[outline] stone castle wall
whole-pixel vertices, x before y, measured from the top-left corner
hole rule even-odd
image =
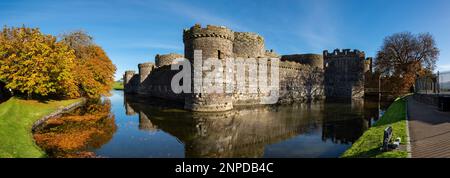
[[[295,62],[286,61],[284,62],[280,62],[280,75],[280,97],[278,103],[285,104],[308,101],[324,99],[325,97],[323,81],[324,83],[324,74],[322,69],[312,66],[302,64]]]
[[[179,102],[184,102],[184,94],[178,94],[174,93],[171,87],[171,81],[173,76],[179,72],[179,70],[171,70],[168,65],[153,69],[151,73],[144,79],[142,81],[139,86],[138,91],[137,89],[139,95],[155,97],[174,101]]]
[[[259,84],[258,75],[248,75],[259,67],[257,61],[263,58],[275,58],[280,59],[279,68],[280,90],[278,103],[283,104],[316,100],[327,98],[361,98],[364,94],[364,73],[371,70],[372,58],[365,59],[365,53],[357,50],[336,50],[331,53],[325,50],[322,55],[314,54],[299,54],[279,56],[272,50],[264,50],[264,39],[255,33],[235,32],[224,27],[210,25],[203,27],[196,25],[183,31],[183,41],[185,46],[184,57],[193,63],[194,55],[194,50],[202,50],[202,59],[212,58],[222,60],[225,67],[225,59],[233,58],[235,65],[241,65],[245,65],[245,86],[250,89],[258,89],[258,85],[250,85],[251,81]],[[173,60],[184,56],[172,53],[167,55],[157,55],[155,59],[156,64],[150,63],[139,64],[139,75],[129,72],[125,74],[126,92],[147,96],[157,97],[184,103],[185,109],[202,112],[223,111],[229,110],[238,105],[254,105],[261,104],[262,97],[269,96],[269,93],[264,93],[260,90],[254,93],[236,91],[232,93],[207,93],[175,94],[171,88],[171,81],[174,75],[180,71],[170,71],[170,64],[173,64]],[[224,88],[229,82],[238,83],[237,66],[232,71],[235,78],[226,79],[223,84]],[[200,77],[207,75],[214,71],[216,76],[220,70],[205,70]],[[208,89],[213,86],[203,85],[204,89]],[[193,82],[196,76],[192,72]],[[220,75],[225,76],[225,69]],[[268,72],[272,66],[268,65]],[[256,66],[252,69],[248,66]]]
[[[125,71],[125,73],[123,77],[124,92],[127,93],[137,93],[138,86],[140,82],[139,79],[140,79],[139,74],[135,74],[135,71]]]
[[[173,64],[175,59],[183,59],[184,57],[183,55],[174,53],[169,53],[171,54],[161,55],[156,55],[155,60],[156,67],[160,67]]]
[[[185,47],[185,57],[193,63],[194,57],[194,50],[202,50],[202,59],[218,59],[220,60],[234,57],[233,51],[234,33],[232,30],[224,27],[208,25],[205,29],[199,25],[195,25],[188,30],[184,30],[183,36],[183,40]],[[189,110],[206,112],[217,111],[223,111],[233,109],[232,96],[230,93],[214,93],[210,94],[204,93],[193,93],[191,94],[187,94],[185,100],[185,108]],[[213,70],[211,71],[204,71],[202,76],[208,75],[212,72],[220,72],[217,70]],[[212,86],[202,85],[204,90]],[[219,74],[210,74],[214,76]],[[226,86],[226,82],[222,85]],[[223,72],[221,75],[225,76]],[[191,75],[195,78],[197,76]]]
[[[327,97],[346,98],[360,98],[364,96],[364,74],[368,67],[365,59],[365,53],[357,50],[353,50],[347,49],[341,50],[337,49],[330,53],[326,50],[323,53],[325,65],[325,93]]]
[[[294,54],[292,55],[284,55],[281,57],[281,61],[289,61],[296,62],[301,64],[310,65],[310,66],[318,68],[323,69],[323,62],[324,60],[322,55],[314,54]]]
[[[254,33],[242,32],[234,32],[234,35],[235,39],[233,45],[233,49],[234,57],[237,58],[241,57],[242,58],[253,58],[264,57],[265,55],[265,51],[264,38],[259,35]]]

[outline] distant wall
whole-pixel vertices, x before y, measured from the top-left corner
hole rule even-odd
[[[285,104],[289,103],[302,102],[314,100],[325,99],[324,88],[324,79],[323,70],[318,68],[305,65],[294,62],[284,61],[286,62],[280,62],[280,97],[278,103]]]
[[[165,99],[182,102],[184,102],[184,94],[176,94],[172,91],[171,87],[171,83],[173,76],[179,72],[179,70],[171,70],[170,67],[172,66],[161,66],[163,67],[155,68],[140,85],[138,90],[138,94],[146,96],[150,96]]]
[[[284,104],[309,101],[314,100],[324,99],[324,90],[323,81],[324,79],[323,70],[313,67],[295,62],[284,61],[279,64],[279,99],[277,103]],[[269,93],[264,93],[260,90],[256,93],[240,93],[237,91],[233,93],[233,105],[253,105],[260,104],[262,98],[269,95]],[[247,68],[245,81],[246,85],[249,89],[258,89],[258,85],[254,86],[250,85],[250,81],[255,81],[259,84],[259,79],[257,75],[253,76],[249,76],[249,72]],[[243,59],[236,59],[235,63],[239,65],[254,65],[249,60]],[[268,72],[270,72],[270,67],[268,67]],[[270,91],[267,87],[265,91]]]
[[[317,67],[318,68],[323,69],[324,61],[323,56],[318,54],[294,54],[292,55],[283,55],[281,58],[282,61],[287,61],[296,62],[302,64],[308,65],[313,67]]]
[[[138,85],[139,87],[140,79],[139,74],[136,74],[135,71],[126,71],[123,78],[124,78],[124,92],[127,93],[137,93]]]

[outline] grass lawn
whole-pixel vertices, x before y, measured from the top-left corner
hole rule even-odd
[[[0,158],[26,158],[45,157],[45,153],[34,142],[31,130],[35,121],[57,110],[57,109],[80,101],[81,99],[66,100],[58,101],[49,101],[44,103],[34,100],[24,100],[14,97],[0,104]]]
[[[351,148],[346,151],[341,157],[346,158],[406,158],[408,154],[404,151],[397,150],[386,152],[381,152],[380,147],[381,149],[384,132],[384,129],[390,125],[393,129],[393,140],[400,136],[401,140],[401,145],[405,146],[407,140],[406,125],[406,98],[399,98],[393,102],[385,113],[380,120],[375,123],[373,127],[368,130],[353,144]]]
[[[123,82],[114,82],[113,87],[114,90],[123,90],[124,89]]]

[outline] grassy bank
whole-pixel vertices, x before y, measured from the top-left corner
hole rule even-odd
[[[82,99],[55,101],[41,102],[33,100],[24,100],[14,97],[0,105],[0,158],[21,158],[44,157],[45,153],[34,142],[31,130],[34,123],[39,119],[55,111],[59,108],[78,102]]]
[[[124,89],[123,82],[114,82],[113,87],[114,90],[123,90]]]
[[[353,144],[351,148],[346,151],[341,157],[346,158],[406,158],[407,154],[406,150],[397,150],[386,152],[381,152],[380,147],[381,149],[384,132],[384,129],[390,125],[393,129],[393,139],[400,137],[402,141],[401,145],[405,146],[407,139],[406,120],[406,98],[400,98],[394,101],[382,117],[376,124],[368,130]]]

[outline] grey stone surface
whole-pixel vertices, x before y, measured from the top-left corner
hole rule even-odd
[[[198,24],[183,31],[184,57],[193,63],[194,57],[194,50],[202,50],[203,59],[213,58],[221,60],[224,67],[226,59],[232,58],[235,64],[249,66],[258,64],[254,62],[264,58],[273,58],[280,59],[279,69],[280,89],[280,96],[277,103],[284,104],[299,102],[305,102],[330,98],[360,98],[364,96],[364,73],[371,70],[372,58],[365,59],[365,55],[363,51],[345,49],[341,51],[337,49],[332,54],[325,50],[322,55],[316,54],[297,54],[280,56],[272,50],[265,50],[264,38],[257,34],[245,32],[234,32],[226,27],[209,25],[204,27]],[[262,98],[270,94],[259,90],[254,93],[244,93],[237,91],[230,93],[203,93],[175,94],[171,88],[171,78],[180,71],[170,70],[170,66],[176,58],[182,57],[182,55],[172,53],[165,55],[157,55],[155,59],[156,65],[152,63],[139,64],[139,75],[128,71],[124,74],[125,93],[138,93],[139,95],[157,97],[184,103],[185,109],[203,112],[210,112],[232,110],[234,105],[254,105],[261,104]],[[249,75],[251,69],[247,66],[246,71],[245,85],[251,89],[259,86],[250,86],[251,82],[260,82],[257,75]],[[226,76],[225,70],[209,70],[203,71],[202,76],[208,75],[212,72],[216,75]],[[233,78],[224,80],[223,86],[230,82],[237,83],[236,66],[233,71]],[[203,85],[205,90],[213,86]]]

